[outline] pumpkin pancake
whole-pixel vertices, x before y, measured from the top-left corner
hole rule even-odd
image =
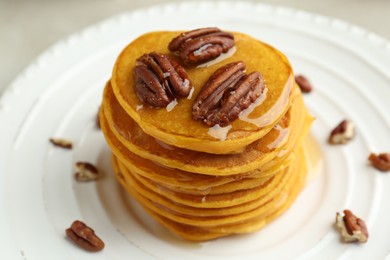
[[[294,80],[291,67],[286,57],[280,52],[272,47],[249,36],[241,33],[233,33],[235,40],[234,54],[219,62],[207,67],[191,66],[186,68],[193,90],[190,97],[177,100],[172,110],[163,108],[157,109],[141,102],[135,91],[135,78],[134,71],[137,59],[144,54],[153,51],[164,54],[176,59],[167,49],[169,42],[181,32],[164,32],[147,33],[136,39],[127,46],[118,57],[113,70],[111,82],[113,91],[120,105],[129,116],[149,135],[174,146],[210,153],[229,153],[240,152],[244,147],[267,134],[282,117],[289,107]],[[195,98],[207,80],[219,67],[235,61],[245,61],[247,72],[259,71],[266,80],[266,90],[253,105],[227,128],[223,129],[206,125],[192,119],[192,106]],[[217,139],[211,132],[217,131],[219,136]]]

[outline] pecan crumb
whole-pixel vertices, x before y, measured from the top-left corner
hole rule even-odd
[[[345,144],[352,140],[355,135],[355,127],[353,123],[348,120],[344,120],[334,128],[331,132],[328,141],[329,144]]]
[[[305,76],[301,75],[297,75],[296,77],[295,75],[295,81],[298,85],[303,93],[309,93],[311,92],[313,88],[311,83],[310,82]]]
[[[90,181],[95,180],[98,178],[98,169],[93,164],[86,162],[77,162],[76,164],[76,168],[75,179],[78,181],[82,182],[86,182]]]
[[[353,242],[366,243],[368,239],[369,236],[367,228],[365,222],[361,219],[356,216],[349,210],[344,210],[344,215],[343,217],[341,213],[336,213],[336,225],[338,228],[340,232],[341,236],[345,242]]]
[[[104,247],[105,245],[103,241],[95,234],[94,230],[82,222],[78,220],[75,220],[72,224],[70,228],[66,229],[66,235],[76,244],[82,248],[88,251],[94,252],[101,251]]]
[[[386,171],[390,171],[390,153],[383,153],[377,154],[371,153],[368,159],[371,162],[372,166],[379,170],[384,172]]]
[[[71,141],[65,139],[59,138],[50,138],[49,141],[54,145],[58,147],[60,147],[66,149],[72,149],[73,145]]]

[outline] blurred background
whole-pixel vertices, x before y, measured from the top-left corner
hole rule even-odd
[[[187,0],[0,0],[0,95],[15,77],[35,58],[42,52],[56,42],[92,24],[120,13],[143,7],[171,2],[182,2]],[[390,40],[390,0],[281,0],[259,0],[254,2],[261,2],[276,5],[281,5],[316,13],[337,18],[364,28]]]

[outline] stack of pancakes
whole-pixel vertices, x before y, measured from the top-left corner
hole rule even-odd
[[[154,32],[143,35],[128,45],[119,56],[116,62],[111,79],[106,85],[100,112],[100,122],[102,130],[113,154],[113,164],[117,179],[121,184],[145,209],[154,218],[178,236],[195,241],[204,241],[233,234],[253,232],[261,228],[286,210],[293,202],[305,183],[306,165],[302,143],[309,129],[312,120],[303,102],[300,90],[295,83],[291,67],[285,56],[270,46],[241,33],[233,33],[235,38],[235,50],[219,62],[185,68],[193,87],[193,92],[187,98],[176,100],[166,107],[157,109],[142,103],[135,91],[134,69],[137,58],[154,50],[176,59],[167,49],[169,42],[181,32]],[[235,61],[245,61],[247,72],[260,71],[265,79],[266,89],[256,102],[242,112],[237,120],[224,127],[217,125],[211,127],[192,118],[192,106],[199,91],[213,72],[222,66]]]

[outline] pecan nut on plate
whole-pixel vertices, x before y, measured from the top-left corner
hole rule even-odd
[[[166,55],[155,52],[148,53],[150,54],[145,54],[137,59],[135,70],[135,84],[136,92],[141,101],[155,107],[165,107],[176,98],[187,97],[189,94],[192,87],[185,69],[173,59]]]
[[[169,50],[177,53],[186,64],[193,64],[200,63],[206,61],[211,60],[219,56],[220,54],[228,52],[230,48],[234,47],[234,36],[230,33],[222,31],[219,28],[211,27],[209,28],[202,28],[182,33],[171,41],[168,47]]]
[[[353,242],[366,243],[369,237],[368,230],[364,221],[356,216],[349,210],[344,210],[344,216],[340,213],[336,213],[336,226],[339,228],[341,236],[345,242]]]
[[[248,75],[245,72],[245,64],[242,62],[232,62],[216,70],[203,87],[197,97],[194,103],[192,112],[194,120],[200,120],[211,126],[213,126],[217,124],[222,127],[226,126],[236,119],[237,119],[241,111],[249,107],[261,94],[265,87],[264,79],[259,72],[253,72]]]
[[[381,153],[379,154],[371,153],[368,159],[371,162],[372,166],[381,171],[386,172],[390,171],[390,153]]]
[[[58,147],[60,147],[66,149],[72,149],[73,145],[74,144],[70,141],[66,139],[60,138],[50,138],[49,141],[54,145]]]
[[[78,220],[77,220],[72,223],[72,224],[70,228],[66,229],[66,235],[76,244],[82,248],[88,251],[95,252],[100,251],[104,248],[105,244],[104,243],[95,233],[93,229],[89,227],[84,223]]]
[[[354,138],[355,134],[355,127],[353,123],[351,121],[347,120],[343,120],[332,130],[329,136],[328,141],[329,144],[346,144]]]
[[[77,162],[76,165],[76,170],[75,177],[76,181],[82,182],[86,182],[94,180],[96,180],[98,177],[99,172],[96,166],[90,163],[86,162]]]
[[[309,93],[311,92],[313,88],[311,83],[310,82],[305,76],[301,75],[297,75],[296,77],[295,75],[295,82],[296,82],[303,93]]]

